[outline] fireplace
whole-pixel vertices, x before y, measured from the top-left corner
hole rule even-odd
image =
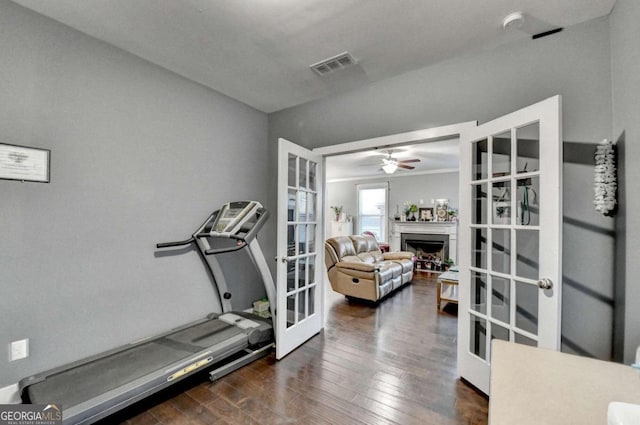
[[[416,256],[416,269],[439,271],[443,270],[443,260],[449,259],[449,235],[445,234],[401,233],[401,250],[411,252]]]
[[[435,247],[434,252],[441,250],[443,251],[438,255],[441,261],[450,258],[457,263],[457,223],[453,222],[392,222],[392,230],[391,245],[392,251],[398,251],[407,250],[407,239],[409,242],[409,251],[413,246],[413,252],[418,253],[416,245],[424,252],[429,252]]]

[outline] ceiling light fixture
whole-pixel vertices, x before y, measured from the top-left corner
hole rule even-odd
[[[507,30],[514,29],[519,29],[523,26],[524,20],[524,16],[522,12],[515,12],[506,16],[503,21],[503,29]]]
[[[398,168],[398,166],[396,162],[394,161],[389,161],[384,165],[382,167],[383,171],[387,174],[393,174]]]

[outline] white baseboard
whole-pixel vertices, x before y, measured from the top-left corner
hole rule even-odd
[[[21,403],[18,384],[17,383],[0,389],[0,404],[17,404]]]

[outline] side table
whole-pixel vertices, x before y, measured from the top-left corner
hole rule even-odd
[[[458,272],[450,270],[439,275],[437,279],[437,306],[438,312],[441,308],[441,303],[442,301],[454,303],[458,303],[457,293],[458,287]],[[445,292],[443,297],[443,285],[445,285],[444,290]]]

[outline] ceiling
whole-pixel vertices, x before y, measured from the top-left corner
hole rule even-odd
[[[398,160],[418,158],[420,162],[407,164],[416,168],[413,170],[405,170],[399,169],[391,176],[396,177],[412,175],[427,174],[437,172],[457,170],[459,166],[459,140],[457,138],[448,140],[415,144],[391,149],[392,157]],[[387,157],[388,149],[373,150],[330,157],[326,158],[326,180],[331,181],[350,180],[374,178],[385,178],[390,176],[384,173],[381,169],[382,159]]]
[[[13,1],[141,57],[265,112],[269,113],[420,68],[471,50],[493,47],[557,27],[565,27],[608,14],[616,0],[401,0],[26,0]],[[322,77],[310,70],[309,65],[348,50],[358,61],[357,65]],[[525,24],[518,30],[503,31],[502,18],[514,11],[525,12]]]

